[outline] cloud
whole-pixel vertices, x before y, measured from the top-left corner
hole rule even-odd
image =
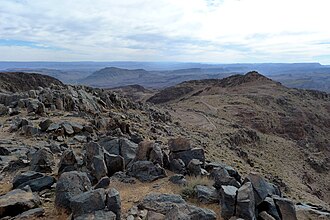
[[[330,63],[326,58],[330,55],[329,41],[330,37],[330,31],[325,24],[330,20],[330,15],[327,11],[330,5],[330,1],[324,0],[195,0],[130,0],[126,1],[104,0],[47,0],[0,0],[0,60],[57,60],[61,61],[82,60],[108,61],[117,60],[164,61],[227,62],[319,62]]]

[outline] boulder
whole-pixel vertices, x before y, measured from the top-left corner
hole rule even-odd
[[[281,198],[276,196],[273,198],[278,211],[281,219],[286,220],[297,220],[296,212],[295,207],[292,201],[288,199],[284,198]]]
[[[45,113],[45,107],[43,103],[38,100],[34,99],[30,99],[29,101],[28,99],[27,106],[27,112],[29,113],[33,113],[41,115]]]
[[[15,176],[13,180],[13,188],[15,189],[19,186],[31,180],[43,177],[45,175],[43,174],[38,172],[32,171],[28,171],[23,173],[22,173]]]
[[[39,198],[31,192],[31,190],[14,189],[6,194],[0,196],[0,218],[2,218],[6,216],[15,216],[20,214],[26,211],[31,209],[36,208],[39,206],[40,202]]]
[[[217,190],[213,187],[209,187],[201,185],[196,185],[194,189],[196,193],[197,197],[197,198],[199,201],[200,202],[206,204],[218,203],[219,201],[219,196]]]
[[[56,181],[54,177],[48,176],[43,176],[39,178],[32,179],[21,184],[21,185],[17,186],[17,188],[23,189],[25,186],[29,186],[34,193],[35,191],[39,192],[45,189],[50,189],[52,186]]]
[[[148,211],[146,218],[146,219],[159,220],[163,220],[165,219],[165,215],[163,215],[163,214],[152,211]]]
[[[125,169],[125,165],[124,158],[122,156],[113,154],[108,154],[110,153],[105,152],[104,157],[105,157],[105,161],[108,173],[108,176],[112,176],[115,173],[120,171],[124,171]]]
[[[9,110],[8,107],[4,106],[6,105],[0,104],[0,116],[3,116],[7,114]]]
[[[73,135],[75,133],[73,128],[70,122],[63,122],[61,125],[62,129],[63,128],[65,132],[65,134],[69,135]]]
[[[218,167],[220,168],[215,168],[211,171],[210,176],[214,181],[214,187],[218,189],[219,189],[223,186],[234,186],[237,188],[241,187],[240,186],[240,183],[234,178],[229,175],[228,171],[224,168]]]
[[[70,206],[74,218],[82,215],[105,209],[105,190],[103,189],[95,189],[97,190],[93,190],[82,193],[75,196],[71,198]]]
[[[125,164],[126,169],[128,167],[130,163],[132,163],[136,156],[136,153],[138,145],[133,142],[129,141],[129,140],[125,138],[120,140],[120,155],[124,158]]]
[[[150,161],[156,164],[157,163],[162,167],[164,167],[163,156],[163,152],[161,148],[158,144],[155,144],[151,151],[149,155],[149,161]]]
[[[170,170],[174,172],[175,173],[180,174],[184,174],[182,175],[186,174],[186,170],[184,162],[180,159],[174,159],[170,161]]]
[[[163,168],[158,165],[160,164],[154,164],[150,161],[138,161],[134,162],[128,171],[128,175],[129,175],[138,179],[143,182],[149,182],[162,178],[166,177],[166,172]]]
[[[76,170],[77,168],[77,159],[75,154],[73,150],[69,149],[67,149],[62,155],[59,164],[58,173],[60,174],[65,172],[72,171]]]
[[[176,220],[191,219],[195,219],[212,220],[216,220],[217,218],[217,216],[215,212],[209,209],[197,207],[198,206],[190,205],[187,204],[183,206],[178,206],[173,208],[170,212],[166,214],[165,219],[168,220]]]
[[[281,218],[280,217],[274,201],[273,198],[269,197],[266,197],[264,201],[260,204],[257,207],[259,212],[265,211],[266,212],[270,215],[276,220],[281,220]]]
[[[173,194],[167,194],[151,193],[147,195],[146,195],[138,205],[139,209],[147,209],[148,211],[152,211],[166,215],[170,210],[177,206],[182,206],[186,205],[186,203],[184,199],[179,195]]]
[[[189,139],[181,137],[176,137],[178,138],[170,139],[168,142],[169,150],[172,152],[176,152],[190,150],[191,148],[191,144]]]
[[[47,148],[43,148],[41,149],[40,149],[33,154],[30,164],[31,166],[31,170],[38,172],[49,173],[51,173],[55,164],[54,157],[53,153]]]
[[[220,191],[220,199],[221,213],[221,217],[225,219],[226,220],[230,219],[230,217],[234,216],[235,212],[236,198],[237,188],[233,186],[227,185],[229,186],[221,186]]]
[[[173,182],[172,183],[184,186],[187,185],[187,180],[186,180],[184,175],[180,174],[176,174],[172,176],[169,179],[169,181]]]
[[[203,163],[204,165],[205,161],[204,149],[200,148],[194,148],[192,149],[183,151],[175,152],[171,152],[170,155],[170,160],[177,159],[182,159],[183,162],[187,165],[193,159],[197,159]]]
[[[89,190],[92,188],[91,183],[86,173],[74,171],[70,171],[72,172],[66,172],[61,175],[56,185],[55,196],[55,205],[59,208],[63,208],[69,210],[70,210],[70,201],[71,203],[73,197]]]
[[[70,124],[73,129],[74,133],[80,133],[83,129],[84,128],[83,125],[80,124],[76,122],[70,122]]]
[[[119,192],[116,189],[112,188],[108,190],[107,189],[106,196],[106,207],[116,215],[116,220],[120,220],[121,218],[121,200]]]
[[[269,214],[265,211],[263,211],[259,213],[258,218],[258,219],[263,220],[275,220],[275,218],[274,218]]]
[[[31,209],[20,214],[21,215],[15,216],[15,220],[22,220],[35,219],[39,218],[43,216],[45,212],[45,210],[41,207],[42,208],[37,208]]]
[[[52,121],[51,119],[44,119],[46,120],[42,120],[39,124],[40,130],[43,132],[47,131],[47,130],[53,122]]]
[[[84,161],[86,165],[86,166],[94,177],[98,180],[107,175],[107,168],[104,159],[104,149],[98,144],[94,142],[90,142],[85,145],[83,150],[84,154]]]
[[[105,189],[108,188],[109,184],[110,186],[110,178],[108,177],[104,177],[100,179],[98,183],[94,186],[94,189],[103,188]]]
[[[10,155],[11,151],[10,153],[10,149],[9,151],[6,147],[0,146],[0,156],[6,156]]]
[[[274,186],[269,183],[262,177],[256,173],[252,172],[245,178],[244,183],[247,182],[251,182],[252,186],[253,186],[256,204],[258,206],[267,196],[276,195],[276,194],[278,191]]]
[[[36,127],[35,127],[32,125],[25,125],[23,126],[22,126],[21,130],[22,130],[21,134],[23,135],[30,136],[34,136],[40,133],[40,130]]]
[[[101,210],[99,210],[94,212],[81,215],[73,219],[76,220],[116,220],[116,216],[113,212],[109,211]]]
[[[200,176],[202,173],[201,163],[202,164],[199,160],[195,159],[192,159],[187,166],[187,170],[189,175],[192,176]]]
[[[255,202],[253,188],[251,183],[249,182],[247,182],[244,184],[238,189],[237,194],[236,212],[236,216],[241,218],[246,219],[256,220],[255,207]]]

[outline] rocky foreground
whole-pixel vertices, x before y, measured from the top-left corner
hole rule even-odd
[[[286,197],[281,191],[279,186],[269,182],[257,173],[253,172],[242,177],[235,168],[216,161],[209,161],[203,148],[192,144],[187,133],[180,125],[173,123],[169,114],[157,108],[141,103],[134,103],[110,91],[79,86],[70,86],[50,84],[49,86],[32,85],[28,91],[4,92],[0,94],[0,194],[0,218],[5,219],[143,219],[262,219],[266,220],[277,219],[330,219],[330,213],[321,207],[310,204],[304,204]]]

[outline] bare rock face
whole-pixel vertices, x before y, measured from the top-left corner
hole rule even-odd
[[[107,167],[104,160],[104,149],[98,144],[94,142],[90,142],[84,146],[84,161],[92,176],[93,176],[98,180],[107,175]]]
[[[254,220],[256,219],[255,208],[255,202],[253,188],[251,183],[249,182],[247,182],[241,186],[238,190],[237,195],[236,214],[236,216],[240,217],[244,219],[249,219]]]
[[[116,214],[116,220],[120,220],[121,218],[121,200],[119,192],[116,189],[112,188],[108,190],[107,189],[106,196],[106,206],[108,209],[109,210]]]
[[[288,199],[284,198],[274,197],[274,201],[277,208],[279,212],[281,218],[285,220],[297,220],[296,212],[295,207],[292,201]]]
[[[24,191],[26,190],[16,189],[11,191],[4,195],[0,196],[0,218],[2,218],[6,216],[15,216],[24,212],[30,209],[32,209],[38,207],[40,202],[38,197],[36,197],[30,190]]]

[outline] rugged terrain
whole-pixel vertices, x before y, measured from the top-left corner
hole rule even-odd
[[[329,158],[330,148],[329,138],[330,126],[330,95],[323,92],[304,90],[290,89],[255,72],[251,72],[245,75],[236,75],[220,80],[205,80],[185,82],[176,86],[167,88],[151,97],[148,101],[159,105],[168,110],[175,120],[177,120],[189,131],[196,134],[196,139],[205,144],[208,155],[215,159],[220,159],[234,167],[238,166],[247,171],[251,169],[257,170],[269,178],[282,184],[285,190],[295,198],[330,204],[329,186],[330,178],[329,172],[330,164]]]
[[[11,219],[215,219],[329,219],[329,160],[329,95],[321,92],[288,89],[279,84],[256,73],[235,76],[221,80],[203,80],[186,82],[164,90],[143,102],[155,92],[139,86],[119,88],[115,91],[81,86],[64,85],[57,80],[36,74],[31,75],[21,73],[21,77],[11,79],[7,85],[16,85],[3,87],[0,98],[0,218]],[[22,79],[30,79],[33,77],[35,83],[22,83]]]

